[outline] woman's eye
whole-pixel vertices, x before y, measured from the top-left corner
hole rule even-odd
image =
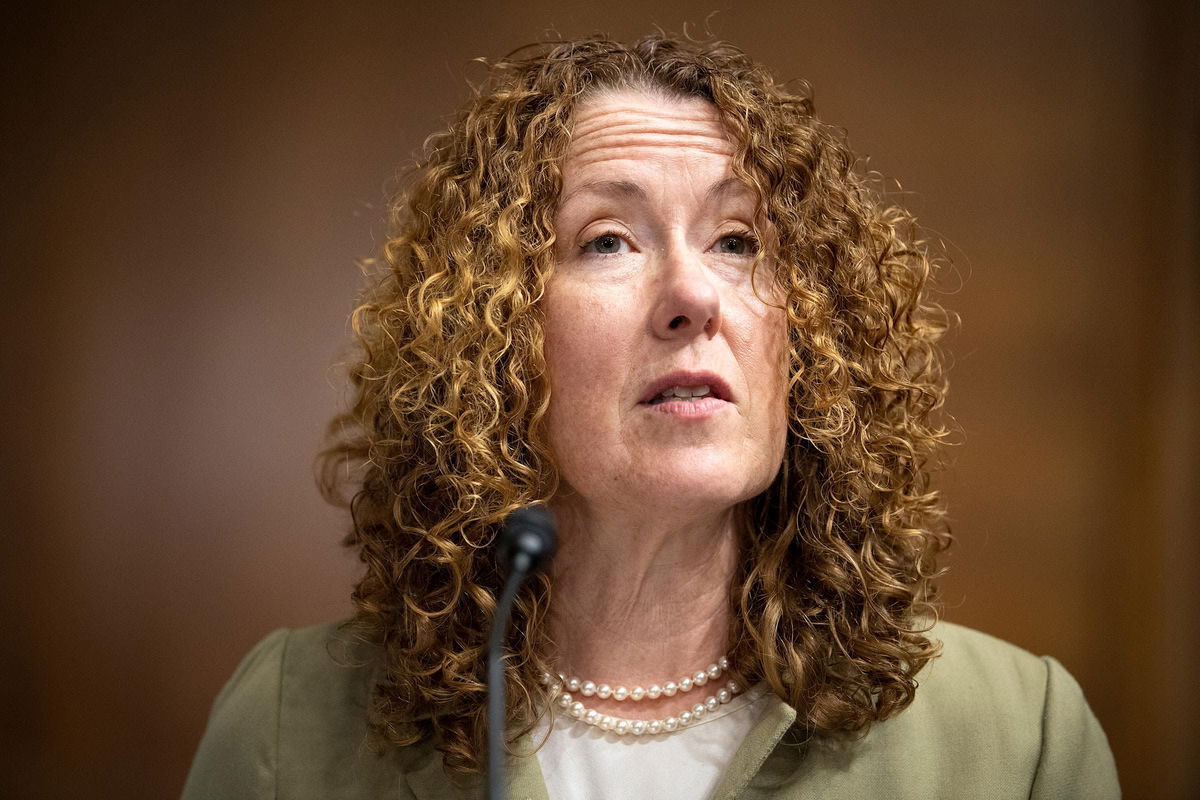
[[[618,234],[614,232],[605,232],[582,245],[581,250],[588,254],[588,252],[594,244],[601,250],[593,254],[600,255],[615,255],[619,249],[619,245],[624,239]]]
[[[749,231],[739,231],[721,236],[717,244],[720,253],[733,255],[754,255],[758,248],[758,239]],[[579,249],[588,255],[615,255],[620,254],[620,244],[626,241],[623,236],[615,232],[610,231],[601,234],[584,244]],[[593,251],[593,247],[599,248]]]
[[[720,248],[730,246],[736,249],[721,251],[728,254],[741,255],[752,255],[757,252],[758,244],[758,238],[748,231],[741,231],[723,236],[718,244]]]

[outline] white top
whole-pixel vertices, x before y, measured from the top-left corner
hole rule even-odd
[[[762,682],[681,731],[654,735],[620,736],[575,719],[554,705],[554,729],[537,755],[550,800],[628,800],[632,798],[654,798],[658,800],[701,800],[710,796],[741,743],[769,706],[763,700],[770,689]],[[545,720],[532,732],[533,742],[540,742],[548,725]]]

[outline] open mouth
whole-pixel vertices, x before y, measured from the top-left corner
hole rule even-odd
[[[657,405],[672,401],[695,402],[707,398],[720,399],[715,397],[709,385],[702,385],[692,387],[674,386],[665,390],[649,401],[649,405]]]
[[[701,371],[677,370],[661,376],[648,385],[641,396],[640,403],[647,405],[659,405],[670,402],[697,403],[707,400],[714,400],[729,403],[734,402],[730,389],[726,381],[714,372]]]

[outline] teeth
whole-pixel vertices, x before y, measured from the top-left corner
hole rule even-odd
[[[690,400],[707,396],[711,393],[709,385],[700,385],[702,386],[689,387],[675,386],[668,389],[661,393],[655,400],[657,402],[664,402],[678,398],[683,399]]]

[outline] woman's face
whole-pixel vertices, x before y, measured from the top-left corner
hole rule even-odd
[[[784,312],[759,300],[750,282],[754,243],[744,235],[753,221],[754,197],[731,173],[732,143],[725,137],[715,107],[699,98],[666,102],[635,92],[618,92],[593,97],[577,110],[556,217],[556,265],[543,301],[551,395],[548,433],[564,480],[590,510],[619,509],[626,513],[709,513],[723,510],[766,489],[777,472],[786,442]],[[774,301],[769,264],[761,265],[756,281],[761,297]],[[663,401],[663,390],[702,397]]]

